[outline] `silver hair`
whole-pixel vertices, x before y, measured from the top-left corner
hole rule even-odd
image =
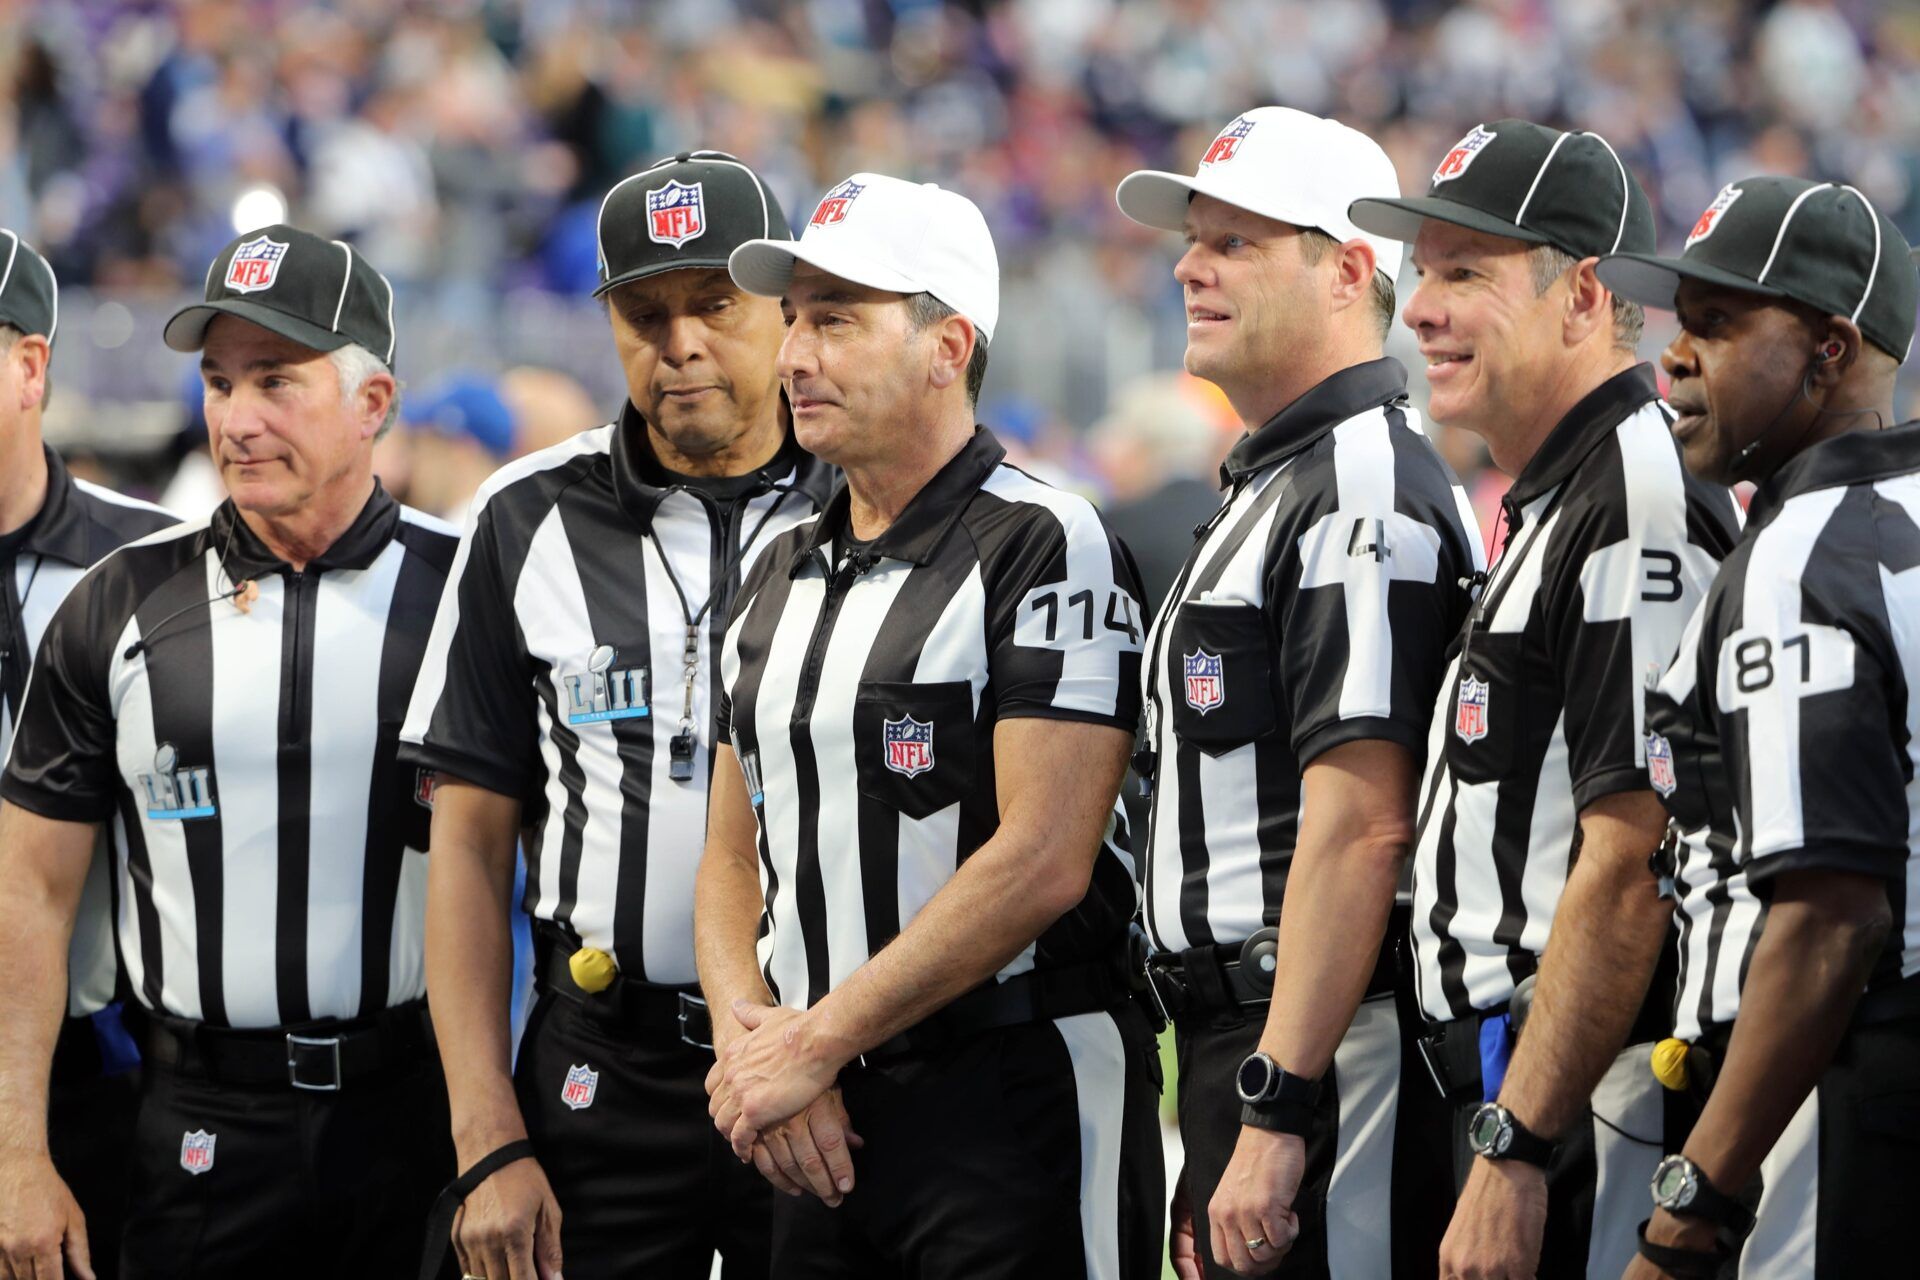
[[[328,353],[338,377],[343,405],[348,405],[370,377],[384,373],[392,375],[386,363],[359,344],[350,343]],[[401,402],[401,383],[395,377],[395,386],[386,415],[375,437],[376,441],[385,436],[396,420]]]

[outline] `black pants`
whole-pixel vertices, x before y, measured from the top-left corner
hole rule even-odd
[[[132,1187],[120,1272],[126,1279],[235,1280],[413,1276],[419,1267],[426,1215],[437,1193],[454,1175],[448,1103],[438,1061],[429,1054],[417,1064],[353,1082],[338,1092],[305,1092],[283,1085],[251,1087],[218,1084],[153,1065],[143,1067],[139,1110],[131,1159]]]
[[[1034,1280],[1157,1280],[1162,1269],[1164,1180],[1152,1038],[1137,1012],[1097,1013],[982,1032],[940,1052],[844,1071],[840,1081],[853,1128],[866,1142],[854,1155],[856,1187],[836,1210],[811,1196],[774,1198],[774,1273],[782,1280]]]
[[[58,1041],[52,1068],[47,1135],[53,1164],[85,1214],[92,1265],[98,1280],[114,1280],[118,1275],[118,1249],[127,1206],[128,1166],[138,1105],[138,1074],[134,1070],[104,1075],[91,1018],[68,1018]]]
[[[561,1207],[563,1268],[569,1280],[645,1277],[649,1280],[707,1280],[715,1251],[723,1255],[726,1280],[754,1280],[767,1275],[769,1186],[752,1165],[738,1162],[708,1116],[704,1080],[714,1061],[712,1052],[688,1045],[667,1029],[640,1035],[598,1018],[564,995],[541,993],[523,1036],[515,1083],[521,1111],[540,1162]]]
[[[1436,1271],[1439,1236],[1446,1218],[1433,1212],[1436,1201],[1444,1205],[1444,1149],[1417,1125],[1397,1124],[1402,1088],[1431,1088],[1407,1073],[1412,1060],[1391,994],[1363,1002],[1325,1078],[1307,1145],[1307,1164],[1295,1205],[1301,1230],[1276,1275],[1344,1279],[1432,1276]],[[1234,1274],[1212,1256],[1208,1207],[1243,1130],[1234,1079],[1241,1061],[1256,1049],[1267,1017],[1265,1005],[1181,1020],[1175,1031],[1179,1057],[1180,1125],[1185,1154],[1185,1186],[1194,1215],[1196,1242],[1209,1280],[1227,1280]]]

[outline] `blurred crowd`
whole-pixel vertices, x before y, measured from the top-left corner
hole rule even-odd
[[[1848,178],[1920,240],[1920,6],[1872,0],[884,0],[42,0],[0,0],[0,67],[13,88],[0,112],[0,225],[20,228],[49,255],[88,330],[61,345],[112,349],[113,359],[60,354],[69,412],[143,398],[179,405],[180,360],[162,355],[145,317],[175,303],[240,222],[292,221],[356,242],[399,287],[402,375],[450,421],[449,396],[519,398],[530,438],[612,416],[619,386],[596,306],[593,221],[604,190],[654,157],[701,145],[733,150],[764,172],[793,217],[843,174],[866,168],[950,184],[984,207],[1002,255],[1006,300],[982,415],[1035,459],[1120,502],[1144,469],[1205,466],[1229,430],[1222,405],[1173,379],[1184,337],[1171,240],[1122,219],[1111,195],[1119,177],[1143,165],[1187,169],[1221,123],[1249,104],[1279,103],[1337,116],[1382,140],[1409,190],[1423,189],[1435,158],[1474,121],[1509,114],[1601,130],[1642,176],[1672,247],[1722,181],[1756,171]],[[1132,402],[1167,392],[1191,407],[1196,440],[1167,442]],[[513,450],[513,443],[456,432],[464,448]],[[1462,442],[1448,449],[1470,471],[1476,454]]]

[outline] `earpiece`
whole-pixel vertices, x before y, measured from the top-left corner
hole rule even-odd
[[[1837,341],[1830,341],[1821,348],[1817,354],[1816,359],[1822,363],[1828,363],[1839,358],[1844,353],[1844,345]]]

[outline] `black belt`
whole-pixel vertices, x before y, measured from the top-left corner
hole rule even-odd
[[[712,1045],[711,1021],[707,1005],[696,987],[680,987],[646,983],[616,973],[608,987],[598,992],[587,992],[574,980],[569,963],[576,946],[548,929],[536,932],[536,979],[540,986],[578,1003],[591,1017],[636,1032],[662,1032],[675,1036],[689,1046],[711,1051]]]
[[[350,1084],[414,1065],[434,1053],[434,1039],[425,1000],[416,1000],[361,1019],[324,1021],[269,1029],[228,1029],[143,1011],[138,1019],[145,1063],[181,1074],[230,1085],[278,1085],[306,1091],[335,1092]]]
[[[859,1066],[879,1065],[908,1056],[941,1052],[965,1039],[988,1030],[1124,1008],[1132,998],[1125,977],[1116,964],[1090,963],[1054,969],[1032,971],[973,989],[914,1026],[857,1058]]]
[[[1239,944],[1205,945],[1178,952],[1156,952],[1147,959],[1147,978],[1153,995],[1169,1020],[1241,1008],[1262,1007],[1270,1003],[1275,976],[1273,963],[1278,932],[1269,926]],[[1363,999],[1389,993],[1395,989],[1396,966],[1392,931],[1378,956]]]

